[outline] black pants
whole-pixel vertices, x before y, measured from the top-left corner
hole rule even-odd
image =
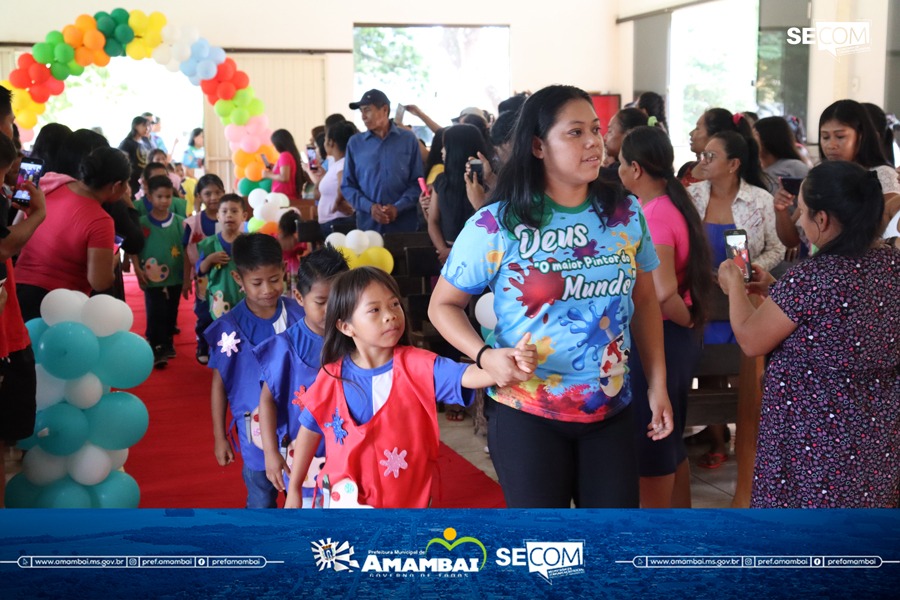
[[[204,336],[205,331],[213,321],[210,311],[209,304],[206,300],[195,300],[194,307],[194,312],[197,318],[195,326],[195,333],[196,335],[198,354],[209,355],[209,346]]]
[[[580,508],[637,508],[639,503],[638,475],[632,411],[630,406],[611,418],[595,423],[570,423],[543,418],[514,409],[487,398],[485,412],[488,419],[488,439],[491,457],[509,508],[568,508],[573,500]]]
[[[34,430],[36,411],[36,383],[35,360],[31,345],[24,349],[10,353],[6,358],[0,358],[0,441],[11,443],[31,436]],[[1,461],[6,457],[0,457]]]
[[[146,288],[144,292],[147,317],[146,337],[151,346],[164,346],[172,343],[177,318],[182,286],[180,284],[171,286]]]
[[[23,321],[27,322],[35,318],[41,318],[40,307],[44,298],[49,292],[49,290],[32,285],[16,283],[16,294],[21,310]]]

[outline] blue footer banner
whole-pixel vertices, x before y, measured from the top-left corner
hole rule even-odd
[[[898,597],[900,582],[900,511],[896,510],[658,510],[307,510],[287,511],[148,509],[140,510],[0,510],[0,591],[4,600],[23,598],[303,598],[536,598],[741,598]]]

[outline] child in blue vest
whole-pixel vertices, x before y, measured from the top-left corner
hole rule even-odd
[[[245,292],[245,299],[212,323],[204,334],[210,347],[209,367],[214,369],[211,396],[212,414],[216,459],[221,467],[234,462],[234,447],[228,435],[236,425],[243,464],[243,476],[248,492],[246,508],[275,508],[278,492],[266,476],[264,450],[254,444],[252,430],[259,427],[252,417],[259,404],[261,390],[258,364],[252,352],[253,348],[274,335],[283,332],[303,318],[303,310],[298,305],[283,298],[283,271],[281,249],[274,237],[263,234],[238,235],[233,244],[233,256],[236,270],[231,273],[234,280]],[[230,408],[233,418],[230,424],[226,422],[226,408]]]
[[[174,192],[171,180],[165,174],[153,177],[146,183],[147,197],[151,204],[150,211],[139,219],[146,240],[140,255],[132,257],[140,287],[144,292],[147,318],[146,337],[153,350],[155,368],[163,368],[175,354],[173,342],[180,298],[188,295],[190,282],[185,276],[186,259],[182,243],[183,225],[182,217],[170,211]]]
[[[326,445],[326,460],[320,477],[326,500],[332,507],[360,505],[381,508],[425,508],[429,503],[439,444],[436,402],[468,405],[474,394],[464,394],[462,388],[474,389],[496,384],[494,377],[480,368],[480,359],[487,346],[475,357],[476,365],[458,363],[409,345],[407,324],[396,282],[380,269],[361,266],[337,277],[328,300],[321,370],[304,399],[305,406],[295,446],[294,471],[306,472],[323,437]],[[515,348],[497,349],[518,381],[529,380],[537,365],[537,351],[526,332]],[[285,508],[296,508],[301,505],[299,477],[291,477]]]
[[[280,491],[285,491],[289,476],[302,479],[303,507],[311,507],[314,494],[315,478],[324,459],[324,442],[320,443],[309,471],[292,473],[293,441],[298,433],[305,391],[313,384],[321,366],[320,358],[325,326],[326,306],[333,279],[349,268],[342,254],[329,245],[309,254],[301,260],[297,273],[297,288],[293,295],[306,312],[305,317],[287,330],[258,345],[253,351],[259,363],[262,388],[259,405],[259,422],[268,480]]]

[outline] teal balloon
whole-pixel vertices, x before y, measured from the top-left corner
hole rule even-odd
[[[259,183],[258,187],[265,190],[267,192],[271,192],[272,190],[272,180],[267,179],[263,179],[261,182],[257,182]]]
[[[114,37],[108,36],[104,47],[104,51],[111,57],[124,56],[125,52],[124,46]]]
[[[485,338],[485,343],[488,345],[492,347],[496,347],[496,340],[495,336],[494,331],[491,331]]]
[[[74,379],[80,377],[95,367],[100,356],[100,346],[97,338],[90,329],[81,323],[73,322],[62,322],[48,328],[41,337],[38,347],[42,366],[52,375],[61,379]]]
[[[5,506],[8,508],[34,508],[37,506],[38,498],[44,488],[31,483],[22,473],[18,473],[7,482],[4,497]]]
[[[97,23],[97,28],[107,39],[113,36],[117,23],[107,12],[99,12],[95,14],[95,19]]]
[[[51,63],[54,59],[54,46],[48,43],[41,42],[33,45],[32,50],[32,55],[37,63],[46,64]]]
[[[125,24],[120,24],[115,28],[114,36],[122,45],[126,45],[132,41],[136,37],[133,30],[129,25],[128,27],[127,20]]]
[[[121,8],[115,8],[110,14],[113,20],[119,25],[128,23],[130,15],[127,9]]]
[[[34,447],[38,444],[38,436],[34,433],[26,438],[16,442],[16,447],[22,450],[29,450]]]
[[[131,447],[139,441],[146,432],[149,422],[149,415],[146,407],[141,400],[132,394],[125,392],[118,391],[105,394],[96,405],[84,411],[89,427],[88,440],[95,445],[108,450],[119,450]]]
[[[238,190],[241,196],[249,196],[250,192],[259,187],[259,184],[246,178],[242,178],[238,183]]]
[[[37,443],[44,451],[57,456],[66,456],[80,449],[88,439],[89,427],[87,418],[82,410],[65,402],[61,402],[43,409],[36,414],[35,425],[35,432],[45,434],[37,437]]]
[[[480,326],[481,335],[482,339],[486,340],[493,330],[490,330],[483,326]]]
[[[146,340],[138,335],[128,331],[121,331],[99,339],[99,358],[93,370],[104,385],[122,389],[132,388],[144,382],[149,376],[153,368],[153,352]]]
[[[91,496],[86,488],[68,477],[65,477],[43,487],[37,498],[36,506],[39,508],[92,508]]]
[[[28,321],[25,325],[28,332],[31,343],[35,356],[35,362],[41,363],[42,361],[39,355],[39,342],[44,332],[46,332],[49,327],[42,318],[36,318]]]
[[[92,508],[138,508],[140,497],[140,490],[136,481],[129,475],[120,471],[112,471],[104,481],[96,485],[87,488],[91,498]]]

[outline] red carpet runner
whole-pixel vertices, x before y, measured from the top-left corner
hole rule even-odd
[[[195,361],[193,300],[181,300],[178,323],[181,333],[174,339],[178,357],[171,360],[165,369],[155,370],[144,384],[130,391],[142,399],[149,411],[150,423],[145,437],[131,449],[125,470],[137,480],[141,490],[141,508],[242,508],[246,498],[239,459],[227,467],[220,467],[214,457],[209,395],[211,371]],[[442,442],[439,457],[432,504],[437,508],[497,508],[505,506],[500,486]],[[132,275],[126,274],[125,280],[127,301],[134,313],[133,331],[143,336],[145,332],[146,314],[143,295]]]

